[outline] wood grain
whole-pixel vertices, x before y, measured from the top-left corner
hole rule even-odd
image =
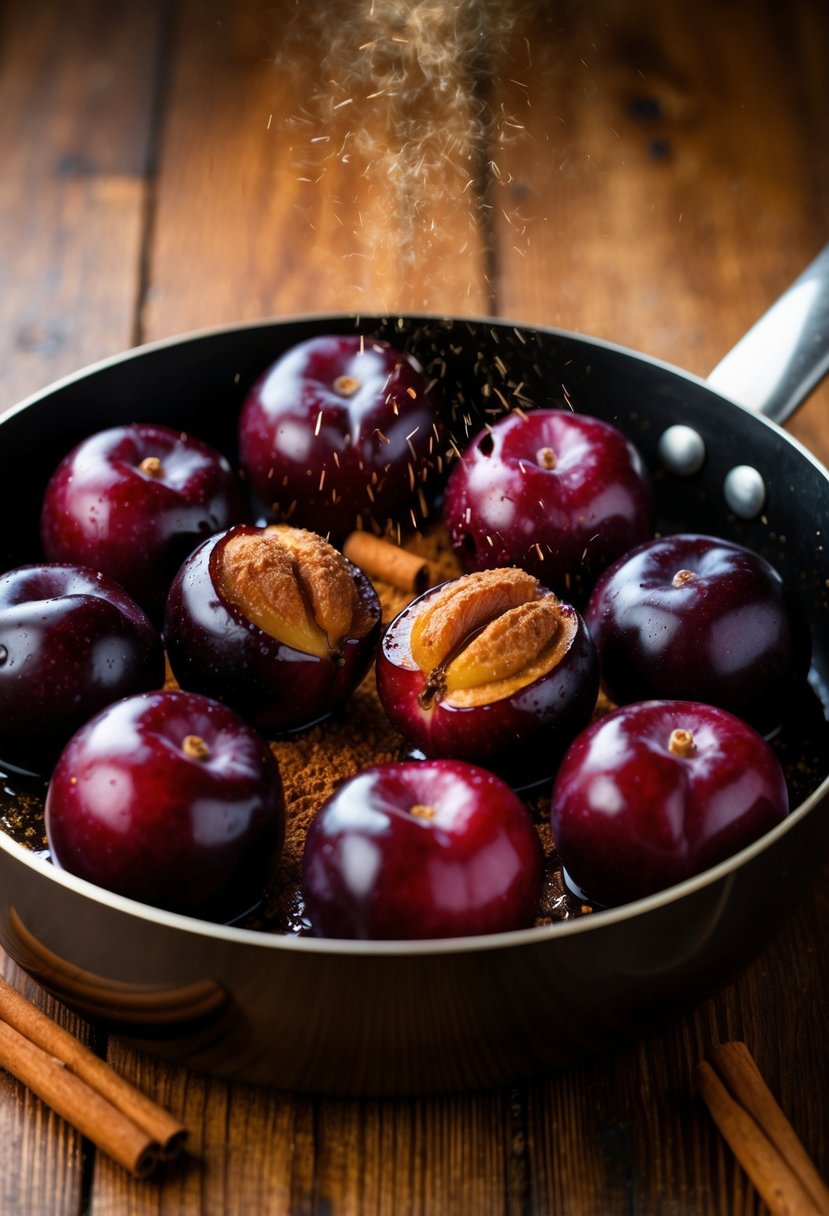
[[[497,235],[496,300],[501,315],[592,334],[648,353],[704,376],[829,239],[826,212],[829,183],[826,158],[817,154],[829,125],[829,79],[822,67],[829,56],[829,22],[821,6],[738,0],[725,5],[687,6],[590,0],[575,6],[538,7],[529,50],[519,37],[510,48],[520,81],[506,80],[506,102],[525,128],[500,150],[499,171],[510,183],[511,206],[492,212]],[[794,433],[826,459],[825,415],[829,392],[824,386],[791,425]]]
[[[129,344],[198,327],[286,312],[380,309],[486,312],[598,334],[705,373],[827,238],[829,99],[829,21],[819,4],[700,0],[694,7],[606,0],[524,5],[486,57],[463,61],[458,79],[473,82],[486,117],[487,147],[470,143],[466,177],[452,165],[453,190],[412,209],[413,166],[389,132],[389,116],[405,126],[405,110],[382,108],[347,53],[365,30],[342,26],[343,5],[313,32],[290,20],[295,4],[180,0],[164,20],[164,5],[83,0],[68,18],[55,2],[33,6],[10,0],[0,17],[0,132],[8,157],[1,183],[0,408],[57,374]],[[276,1093],[201,1076],[110,1042],[107,1057],[118,1070],[184,1119],[194,1137],[191,1156],[140,1185],[100,1156],[84,1176],[81,1144],[37,1103],[0,1077],[0,1211],[144,1215],[151,1213],[393,1213],[684,1216],[760,1216],[764,1209],[692,1093],[692,1064],[717,1039],[744,1038],[820,1170],[829,1175],[829,948],[829,866],[822,884],[736,982],[662,1032],[581,1068],[492,1093],[405,1102],[343,1102]],[[796,434],[829,458],[824,388],[794,421]],[[390,153],[404,154],[408,186],[389,185]],[[358,146],[354,133],[368,125],[373,139]]]
[[[60,1216],[70,1216],[81,1211],[83,1174],[82,1140],[72,1129],[8,1074],[0,1071],[0,1211],[25,1214],[47,1212]],[[30,1000],[40,999],[45,1010],[78,1037],[89,1043],[89,1028],[51,999],[45,999],[34,984],[1,953],[3,977],[18,987]]]
[[[3,235],[0,290],[0,411],[53,379],[133,344],[135,305],[140,286],[147,167],[160,29],[160,0],[140,5],[113,6],[104,0],[83,0],[69,9],[53,0],[33,4],[12,0],[3,6],[0,42],[0,145],[5,153],[0,181],[0,230]]]
[[[142,335],[156,337],[205,326],[291,312],[416,310],[486,312],[484,257],[475,190],[460,190],[413,214],[410,185],[395,186],[396,123],[401,119],[374,94],[375,78],[357,70],[367,52],[359,50],[372,27],[354,16],[356,7],[342,2],[326,5],[322,27],[315,24],[314,9],[283,2],[268,9],[252,0],[232,6],[187,0],[176,6],[155,201],[149,287],[142,316]],[[338,39],[336,62],[323,62],[326,42]],[[406,208],[407,224],[396,228],[392,207]],[[438,123],[437,114],[422,114],[423,124]]]

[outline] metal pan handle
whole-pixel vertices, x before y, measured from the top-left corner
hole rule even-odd
[[[709,374],[708,381],[717,392],[779,422],[789,417],[829,371],[829,244]]]

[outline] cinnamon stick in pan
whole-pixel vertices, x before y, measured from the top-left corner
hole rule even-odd
[[[429,565],[426,560],[390,542],[364,531],[355,531],[350,534],[343,545],[343,554],[371,578],[378,578],[401,590],[417,594],[426,590],[430,583]]]
[[[722,1134],[774,1216],[829,1216],[829,1193],[802,1144],[769,1090],[745,1044],[732,1042],[718,1045],[710,1053],[710,1061],[701,1061],[696,1070],[697,1088]]]
[[[112,1068],[0,978],[0,1063],[89,1139],[139,1177],[147,1176],[159,1159],[173,1156],[183,1147],[187,1132],[178,1120],[115,1072]]]

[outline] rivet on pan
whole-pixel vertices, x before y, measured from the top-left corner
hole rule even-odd
[[[691,476],[700,470],[705,460],[706,453],[704,441],[698,432],[688,426],[676,424],[670,427],[662,434],[658,446],[659,456],[666,467],[672,472],[680,476]]]
[[[762,511],[766,498],[766,487],[761,474],[753,466],[741,465],[731,469],[725,477],[723,490],[727,505],[740,518],[747,520],[755,518]]]

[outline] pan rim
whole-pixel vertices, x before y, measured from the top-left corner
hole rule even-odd
[[[379,957],[386,956],[447,955],[529,946],[614,925],[654,912],[723,880],[788,834],[829,795],[829,774],[815,790],[779,824],[750,845],[702,873],[652,895],[614,908],[600,909],[588,915],[505,933],[438,939],[356,941],[349,939],[324,939],[224,925],[168,911],[117,894],[75,876],[29,850],[0,829],[0,849],[44,878],[96,903],[132,917],[159,924],[176,931],[264,949],[289,950],[312,954]],[[98,360],[57,379],[0,413],[0,429],[15,417],[67,387],[108,369],[169,349],[246,331],[307,324],[343,326],[389,322],[491,326],[504,330],[529,331],[626,356],[691,383],[772,428],[829,480],[829,469],[798,440],[775,421],[718,392],[704,378],[681,367],[626,346],[579,332],[493,316],[394,312],[383,313],[321,312],[272,316],[191,330],[136,346]]]
[[[395,319],[403,326],[411,323],[492,326],[502,330],[542,333],[550,337],[577,341],[593,347],[628,356],[674,374],[691,382],[746,412],[761,418],[783,433],[788,434],[783,427],[758,412],[720,393],[703,377],[668,361],[631,347],[579,331],[533,323],[512,318],[488,316],[483,314],[461,314],[406,312],[396,311],[357,313],[347,311],[298,313],[281,316],[267,315],[258,318],[192,329],[121,350],[59,377],[0,412],[0,423],[62,389],[109,368],[172,348],[252,330],[312,324],[316,326],[328,322],[336,325],[389,324]]]
[[[56,379],[0,412],[0,428],[16,416],[58,392],[103,371],[169,349],[247,331],[312,324],[316,326],[329,322],[336,326],[389,323],[394,317],[404,325],[409,323],[493,326],[501,330],[541,333],[550,338],[576,342],[635,360],[701,388],[718,400],[752,417],[782,437],[829,480],[829,467],[783,426],[760,412],[717,391],[707,379],[678,365],[628,346],[578,331],[506,318],[472,314],[411,313],[399,311],[362,313],[313,312],[270,316],[194,329],[125,349],[95,361]]]
[[[0,848],[18,862],[28,866],[45,879],[115,911],[180,932],[268,950],[286,949],[303,953],[345,956],[370,956],[449,955],[534,945],[549,940],[598,930],[653,913],[724,880],[782,839],[810,814],[829,794],[829,776],[775,827],[737,853],[700,874],[651,895],[613,908],[599,909],[587,915],[503,933],[441,939],[381,940],[326,939],[220,924],[169,911],[114,893],[76,876],[25,848],[0,829]]]

